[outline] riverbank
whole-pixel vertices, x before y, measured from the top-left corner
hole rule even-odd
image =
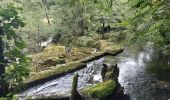
[[[38,73],[36,77],[35,75],[36,78],[39,74],[40,76],[39,75],[38,79],[30,81],[29,82],[25,84],[27,89],[28,88],[35,86],[39,84],[42,84],[53,79],[63,76],[69,73],[72,73],[76,71],[86,67],[86,64],[84,64],[100,58],[104,56],[111,55],[111,56],[115,56],[124,51],[122,50],[124,49],[119,49],[121,50],[116,50],[111,53],[112,52],[105,52],[96,54],[88,58],[84,59],[80,61],[75,62],[65,65],[64,65],[60,67],[55,68],[48,70],[47,71]]]
[[[67,73],[71,73],[75,71],[79,70],[86,67],[86,65],[85,63],[98,59],[104,56],[109,55],[115,56],[120,53],[123,52],[123,48],[120,46],[111,42],[109,42],[105,40],[101,40],[100,42],[99,40],[100,48],[99,50],[94,52],[95,48],[81,47],[77,48],[79,47],[72,48],[70,52],[68,53],[66,53],[66,47],[54,44],[49,46],[42,51],[42,52],[32,55],[32,62],[30,63],[31,69],[30,67],[31,73],[28,79],[27,79],[23,82],[26,84],[27,88],[40,84],[42,84],[45,82],[50,80],[67,74]]]
[[[96,84],[92,84],[81,89],[78,89],[79,92],[82,99],[75,99],[78,100],[112,100],[114,98],[121,100],[129,100],[127,96],[125,95],[124,94],[123,89],[119,83],[118,81],[119,69],[117,66],[117,64],[115,65],[111,65],[109,64],[105,71],[106,71],[103,78],[103,75],[101,74],[103,80],[103,81]],[[69,99],[71,95],[70,93],[66,93],[65,95],[59,95],[61,94],[56,92],[55,93],[43,94],[41,94],[41,95],[37,93],[37,95],[29,96],[25,97],[24,95],[19,97],[22,98],[29,98],[39,100],[43,99],[48,100],[53,100],[51,99],[60,100],[69,100]],[[79,81],[77,82],[81,82],[81,73],[78,79]],[[39,87],[43,90],[46,88]],[[59,91],[61,92],[63,90]],[[100,73],[98,73],[99,74],[100,76]],[[70,77],[72,78],[71,75]],[[50,84],[52,83],[47,83]],[[37,89],[39,90],[38,87]],[[73,84],[75,84],[74,82]],[[103,68],[102,69],[103,71]],[[55,87],[54,88],[55,90]]]

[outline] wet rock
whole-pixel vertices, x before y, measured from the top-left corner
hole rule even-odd
[[[130,100],[128,96],[124,94],[123,87],[121,87],[120,83],[118,81],[119,72],[119,68],[118,68],[117,64],[111,65],[103,64],[103,68],[101,70],[101,75],[103,79],[103,82],[101,83],[99,83],[94,86],[88,87],[89,88],[84,88],[81,92],[82,95],[84,100],[102,100],[100,99],[105,100]]]
[[[103,80],[107,80],[112,79],[118,81],[119,72],[119,68],[118,68],[117,64],[112,65],[108,66],[107,64],[103,64],[103,68],[101,70],[101,75]]]
[[[62,33],[59,33],[55,35],[52,39],[52,43],[58,43],[62,35]]]
[[[118,83],[119,70],[118,66],[117,65],[116,63],[113,67],[113,77],[116,81]]]
[[[105,70],[106,72],[105,73],[104,80],[108,80],[111,79],[116,81],[116,83],[118,83],[119,69],[117,65],[118,64],[111,65],[109,66],[105,64],[103,64],[103,66],[107,66],[107,69]],[[104,70],[104,69],[103,68],[103,70]],[[104,72],[103,71],[103,73],[104,73]]]
[[[103,68],[101,70],[101,74],[103,81],[105,78],[106,73],[108,66],[106,64],[103,64]]]
[[[82,90],[81,93],[84,100],[105,100],[109,100],[105,98],[108,98],[106,97],[111,95],[114,94],[114,91],[116,87],[115,81],[113,80],[108,80],[106,81],[105,81],[101,83],[99,83],[93,86],[91,86]]]

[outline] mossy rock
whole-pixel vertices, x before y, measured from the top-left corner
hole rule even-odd
[[[63,59],[59,59],[58,57],[53,57],[55,58],[51,58],[46,60],[42,63],[42,65],[49,66],[54,66],[58,64],[63,64],[67,62]]]
[[[30,78],[26,80],[25,79],[25,83],[31,82],[35,80],[37,80],[48,77],[54,75],[58,74],[67,73],[72,70],[78,69],[80,67],[85,66],[87,65],[83,63],[76,61],[78,62],[71,62],[64,65],[56,66],[49,67],[49,69],[42,71],[34,73],[36,72],[32,72],[30,75]]]
[[[84,47],[80,47],[78,48],[73,48],[71,51],[72,54],[82,53],[87,54],[92,54],[90,53],[94,50],[91,48]]]
[[[73,48],[70,53],[65,56],[67,57],[65,57],[68,62],[76,61],[81,60],[89,56],[94,49],[90,48],[81,47],[79,48]]]
[[[123,48],[119,45],[115,44],[112,42],[111,42],[104,40],[100,40],[99,42],[100,46],[100,50],[103,52],[108,52],[112,54],[112,53],[121,49]]]
[[[43,50],[42,52],[32,55],[33,62],[36,62],[41,63],[48,59],[54,58],[57,57],[63,57],[65,54],[65,47],[63,46],[58,46],[52,45],[48,47]]]
[[[112,71],[107,71],[109,72],[106,72],[105,76],[105,80],[109,79],[113,79],[114,75]]]
[[[98,99],[101,100],[105,100],[105,98],[113,94],[115,90],[116,86],[116,84],[114,80],[110,80],[100,83],[97,84],[97,85],[86,88],[82,90],[81,91],[82,96],[86,99],[96,99],[94,100]]]
[[[53,45],[52,45],[48,47],[43,50],[44,54],[46,52],[47,53],[51,52],[51,53],[55,52],[60,53],[65,53],[65,46],[61,46],[57,45],[59,46]]]

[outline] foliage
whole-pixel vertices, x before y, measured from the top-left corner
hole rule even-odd
[[[12,94],[8,94],[7,97],[0,97],[0,100],[18,100],[18,98],[14,95],[11,97],[10,95]]]
[[[3,49],[4,47],[4,53],[5,59],[7,63],[6,64],[6,68],[5,79],[4,79],[8,84],[9,87],[8,88],[18,87],[17,89],[20,87],[23,80],[23,78],[27,77],[29,75],[29,71],[27,67],[28,66],[28,62],[27,61],[29,60],[21,50],[25,48],[25,44],[21,37],[16,33],[16,30],[20,28],[20,27],[24,27],[25,24],[21,18],[18,14],[18,10],[21,10],[21,8],[16,8],[12,3],[8,3],[5,5],[1,5],[0,8],[0,19],[2,22],[2,24],[3,34],[1,35],[3,39],[4,44]]]
[[[170,16],[170,11],[169,13],[170,8],[169,4],[170,4],[169,0],[151,0],[147,1],[141,0],[131,0],[130,2],[132,7],[134,11],[134,15],[131,21],[132,22],[133,30],[135,31],[136,35],[134,39],[134,40],[138,39],[142,39],[154,42],[157,47],[159,47],[159,49],[165,53],[169,53],[167,52],[165,52],[169,47],[170,29]]]
[[[11,0],[7,0],[4,2],[13,2],[17,7],[21,7],[24,9],[23,10],[19,12],[19,15],[24,17],[25,20],[27,24],[25,27],[21,28],[17,31],[27,44],[28,46],[28,50],[26,51],[31,51],[35,52],[40,51],[43,49],[39,44],[44,41],[46,41],[51,37],[52,37],[57,34],[60,34],[65,35],[61,37],[60,42],[61,43],[65,45],[71,46],[75,44],[77,45],[81,45],[81,40],[77,40],[77,36],[83,35],[87,35],[91,33],[96,31],[99,27],[103,27],[102,26],[103,21],[106,25],[108,25],[112,26],[113,23],[118,23],[122,22],[123,19],[125,19],[127,6],[126,6],[122,3],[126,2],[126,0],[122,0],[118,1],[114,0],[56,0]],[[65,40],[66,37],[69,40]],[[68,42],[71,41],[72,43]],[[21,34],[24,33],[26,34]]]

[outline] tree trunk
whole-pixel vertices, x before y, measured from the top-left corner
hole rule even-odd
[[[52,25],[50,23],[50,19],[48,13],[48,9],[44,3],[43,0],[41,0],[41,3],[45,10],[45,15],[48,22],[49,26]]]
[[[5,83],[7,82],[4,81],[5,67],[5,63],[3,51],[3,42],[2,38],[3,34],[2,26],[0,26],[0,97],[5,95],[7,92],[6,84]]]
[[[76,74],[75,76],[74,74],[73,80],[71,92],[71,96],[69,100],[82,100],[82,98],[79,93],[77,89],[78,85],[78,74]]]

